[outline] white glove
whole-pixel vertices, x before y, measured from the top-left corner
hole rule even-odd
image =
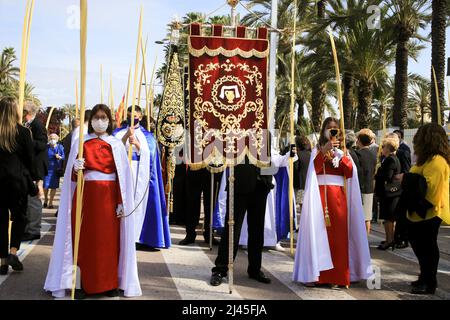
[[[334,157],[332,161],[334,167],[337,168],[339,167],[340,160],[343,158],[344,154],[344,152],[342,150],[336,149],[334,151]]]
[[[116,211],[116,214],[118,218],[120,218],[124,216],[124,209],[122,204],[118,204]]]
[[[84,170],[85,169],[84,165],[85,163],[85,159],[83,158],[81,159],[76,159],[74,163],[74,170],[77,174],[80,170]]]

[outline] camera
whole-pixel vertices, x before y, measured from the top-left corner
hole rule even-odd
[[[337,137],[339,133],[339,129],[330,129],[330,136],[333,137]]]

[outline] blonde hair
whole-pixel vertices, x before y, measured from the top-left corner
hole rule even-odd
[[[0,148],[8,152],[13,153],[17,145],[16,137],[18,133],[17,125],[19,124],[19,117],[17,104],[14,98],[6,97],[0,100]]]
[[[387,146],[390,148],[391,152],[395,152],[398,150],[400,143],[400,141],[398,135],[394,133],[388,133],[384,138],[382,141],[382,146]]]

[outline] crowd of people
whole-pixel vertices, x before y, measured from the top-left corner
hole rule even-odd
[[[432,123],[421,126],[414,137],[412,148],[415,161],[400,129],[385,135],[377,146],[375,134],[367,127],[357,132],[341,132],[338,119],[330,117],[324,120],[315,146],[306,136],[296,136],[295,145],[281,151],[272,143],[272,163],[276,171],[264,170],[250,163],[248,158],[234,168],[234,259],[241,244],[248,246],[248,277],[268,285],[272,280],[262,272],[262,252],[265,245],[283,251],[282,241],[294,236],[288,227],[292,223],[298,234],[292,280],[309,286],[349,287],[351,283],[369,278],[373,274],[368,239],[373,221],[383,220],[386,238],[377,248],[381,250],[405,248],[410,244],[419,261],[420,271],[417,281],[411,283],[413,294],[433,294],[438,286],[436,277],[439,254],[437,237],[441,223],[450,224],[449,191],[450,146],[442,126]],[[136,256],[136,249],[154,251],[171,247],[167,200],[158,144],[152,133],[145,129],[142,110],[136,105],[134,120],[129,107],[127,120],[117,129],[108,105],[100,104],[85,112],[83,156],[79,156],[80,123],[77,119],[72,122],[72,131],[61,141],[56,133],[48,133],[36,117],[39,108],[28,100],[24,105],[23,114],[19,115],[16,100],[4,97],[0,102],[0,275],[8,274],[10,265],[14,271],[23,271],[23,265],[17,255],[21,242],[39,239],[41,235],[42,208],[55,209],[54,198],[63,176],[54,243],[44,289],[61,298],[72,286],[72,266],[76,256],[81,284],[76,291],[76,298],[83,299],[86,295],[103,293],[111,297],[118,296],[121,289],[128,298],[141,295]],[[228,273],[229,215],[228,172],[211,174],[207,169],[194,168],[185,163],[177,165],[173,184],[174,202],[170,223],[185,225],[186,235],[179,245],[190,245],[196,241],[202,198],[204,217],[203,235],[205,242],[218,245],[218,253],[210,280],[211,285],[219,286]],[[77,178],[83,174],[82,199],[77,201]],[[299,212],[300,220],[290,221],[289,206]],[[294,176],[290,178],[287,168],[291,158],[294,163]],[[76,213],[78,204],[82,207],[82,223]],[[289,178],[294,181],[294,190],[289,192]],[[210,237],[209,226],[217,231]],[[290,193],[296,194],[290,205]]]

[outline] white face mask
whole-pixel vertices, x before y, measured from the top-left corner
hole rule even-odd
[[[57,145],[57,140],[53,139],[51,141],[50,139],[50,144],[53,145]]]
[[[104,121],[99,119],[93,119],[91,123],[93,128],[95,132],[99,133],[103,133],[107,130],[109,125],[109,121],[107,120]]]

